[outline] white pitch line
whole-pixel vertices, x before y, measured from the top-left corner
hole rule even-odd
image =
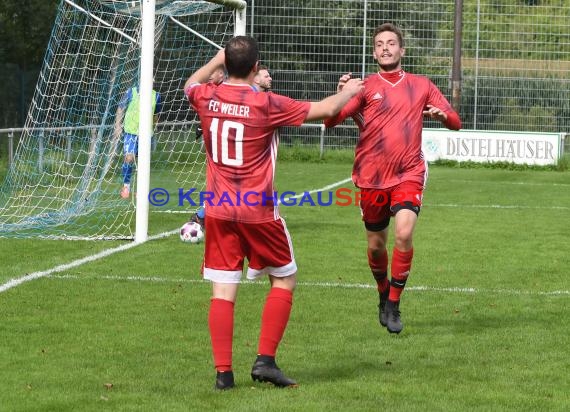
[[[527,210],[570,210],[570,206],[537,206],[515,205],[500,205],[496,204],[492,205],[464,204],[434,204],[424,203],[421,207],[452,208],[470,208],[493,209],[501,209],[510,210],[514,209]],[[319,189],[315,189],[293,196],[286,198],[289,199],[295,199],[303,197],[307,193],[311,194],[325,191],[336,187],[345,183],[351,182],[353,178],[347,178],[331,184]],[[188,210],[179,211],[167,210],[153,210],[152,213],[169,213],[176,214],[178,213],[185,214],[189,213]],[[504,183],[520,185],[528,184],[523,182],[502,182]],[[473,182],[468,180],[453,180],[459,182]],[[553,183],[554,186],[565,186],[568,184],[559,184]],[[282,203],[280,199],[277,202]]]
[[[60,265],[47,270],[35,272],[18,278],[14,278],[5,283],[0,286],[0,293],[4,292],[21,284],[48,276],[54,273],[60,272],[74,268],[84,264],[92,262],[111,255],[115,253],[130,249],[143,243],[130,242],[130,243],[113,248],[79,259],[72,261],[72,262]],[[147,240],[153,240],[169,236],[179,231],[175,230],[170,232],[166,232],[152,236]]]
[[[461,293],[466,294],[502,294],[520,296],[526,295],[531,296],[562,296],[566,295],[570,296],[570,290],[540,291],[529,291],[510,289],[488,289],[457,287],[408,286],[405,291],[422,292]],[[122,281],[126,280],[136,282],[162,283],[210,284],[210,281],[199,279],[170,279],[157,276],[152,276],[148,277],[131,275],[125,276],[89,276],[67,275],[50,275],[49,278],[56,279],[95,280]],[[325,282],[308,282],[298,281],[296,285],[301,286],[327,288],[352,289],[376,289],[376,285],[369,284],[355,283]],[[266,283],[261,281],[251,281],[243,280],[241,284],[252,285],[266,286]]]
[[[500,205],[496,204],[492,205],[464,204],[436,204],[424,203],[421,208],[464,208],[485,209],[524,210],[570,210],[570,206],[537,206],[515,205]],[[151,213],[160,213],[183,214],[188,214],[189,210],[182,211],[163,210],[159,211],[154,211]],[[295,195],[286,199],[293,199],[302,197],[304,195]],[[282,203],[280,199],[278,203]]]
[[[505,185],[528,186],[570,186],[570,183],[565,183],[543,182],[535,182],[513,181],[485,181],[462,179],[449,179],[431,178],[432,181],[442,181],[446,183],[450,182],[463,183],[476,183],[480,184],[482,183],[494,185],[499,185],[503,186]]]
[[[1,293],[27,282],[42,278],[60,272],[88,263],[98,260],[118,252],[130,249],[143,243],[132,242],[115,248],[108,249],[98,253],[64,264],[42,271],[34,272],[21,277],[11,279],[7,282],[0,285],[0,293]],[[345,179],[319,189],[313,189],[308,193],[323,191],[347,182],[351,179]],[[167,232],[164,232],[160,234],[148,237],[148,240],[153,240],[169,236],[173,234],[178,233],[178,229]]]
[[[465,204],[431,204],[427,203],[422,205],[422,207],[426,207],[455,208],[471,208],[494,209],[503,209],[508,210],[515,209],[528,210],[526,209],[541,210],[570,210],[570,207],[566,206],[537,206],[515,205],[487,205]]]
[[[92,262],[122,251],[127,250],[142,244],[133,242],[114,248],[108,249],[90,256],[79,259],[66,264],[59,265],[47,270],[35,272],[18,278],[14,278],[5,283],[0,286],[0,293],[1,293],[27,282],[49,276],[53,274],[74,268],[84,264]],[[551,295],[569,295],[570,291],[536,292],[532,292],[501,290],[488,290],[464,288],[434,288],[422,286],[416,287],[409,287],[405,290],[415,290],[453,292],[472,293],[484,292],[495,293],[506,293],[522,295],[524,294]],[[319,283],[297,282],[299,285],[329,287],[356,288],[368,288],[373,286],[362,284]],[[433,207],[476,207],[499,208],[505,208],[505,206],[497,205],[467,205],[443,204],[441,205],[430,205]],[[321,188],[308,191],[308,193],[313,193],[330,189],[345,183],[351,181],[351,178],[347,178]],[[152,236],[147,240],[153,240],[178,233],[178,229]],[[566,207],[557,207],[561,209],[569,209]],[[298,194],[295,198],[303,196]],[[518,207],[521,208],[532,208],[530,207]],[[140,280],[150,278],[142,278],[141,276]]]

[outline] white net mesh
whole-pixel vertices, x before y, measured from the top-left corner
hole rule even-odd
[[[180,16],[196,14],[208,12],[217,9],[219,5],[206,1],[191,1],[155,0],[155,13],[170,16]],[[99,3],[117,13],[130,15],[140,17],[142,8],[140,1],[124,0],[100,0]]]
[[[102,0],[63,0],[60,5],[41,73],[22,134],[8,175],[0,190],[0,236],[64,238],[133,238],[136,182],[131,183],[133,196],[124,200],[118,195],[122,185],[123,143],[113,132],[117,107],[126,90],[138,84],[139,72],[141,24],[139,2]],[[202,1],[157,1],[154,88],[161,96],[162,106],[154,132],[151,160],[151,187],[158,186],[176,194],[178,188],[202,188],[204,177],[204,160],[200,141],[195,138],[196,116],[191,112],[183,91],[184,82],[192,71],[201,66],[218,51],[214,45],[223,45],[233,34],[233,9]],[[175,201],[162,208],[181,208]],[[189,28],[210,40],[205,40],[191,32]]]

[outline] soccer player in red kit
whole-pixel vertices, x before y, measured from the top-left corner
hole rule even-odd
[[[400,333],[403,328],[400,313],[400,299],[411,269],[413,253],[412,237],[421,206],[423,192],[427,177],[427,166],[422,151],[422,129],[424,116],[440,121],[447,129],[458,130],[461,126],[460,118],[440,91],[428,78],[404,72],[401,67],[401,60],[405,52],[402,31],[392,23],[384,23],[376,29],[373,36],[373,56],[379,66],[379,73],[366,77],[364,90],[352,99],[339,114],[324,121],[327,127],[333,127],[351,116],[359,128],[360,137],[356,146],[352,177],[354,184],[362,191],[360,206],[368,241],[368,262],[377,285],[379,296],[379,322],[391,333]],[[395,241],[391,262],[391,279],[388,281],[388,254],[386,246],[389,222],[393,215],[395,226]],[[347,74],[340,78],[338,86],[340,91],[351,76]]]
[[[214,362],[217,373],[215,389],[229,389],[235,386],[232,365],[232,348],[234,321],[234,307],[245,258],[248,260],[247,279],[255,279],[268,274],[271,287],[263,309],[257,355],[251,371],[252,379],[271,383],[279,387],[296,386],[296,382],[283,374],[275,362],[276,351],[284,333],[290,316],[297,269],[290,237],[274,196],[274,179],[278,145],[276,129],[282,126],[299,126],[304,122],[334,116],[355,95],[362,90],[363,82],[359,79],[352,79],[346,83],[341,91],[318,102],[301,102],[270,92],[258,92],[252,85],[258,66],[259,51],[257,42],[249,36],[236,36],[204,66],[190,76],[185,85],[185,92],[192,107],[199,115],[203,131],[207,158],[206,181],[207,211],[203,276],[212,282],[213,295],[211,300],[208,319]],[[218,86],[207,82],[209,74],[224,64],[228,75],[227,80]]]

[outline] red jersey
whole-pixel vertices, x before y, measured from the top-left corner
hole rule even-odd
[[[274,181],[278,142],[276,129],[281,126],[299,126],[305,121],[311,103],[298,101],[273,93],[255,91],[250,85],[223,83],[218,86],[207,83],[190,85],[185,91],[190,103],[200,117],[206,151],[206,193],[202,193],[208,215],[220,219],[248,223],[258,223],[272,221],[279,218],[278,202],[275,198]]]
[[[326,127],[332,127],[340,123],[349,116],[353,117],[360,130],[360,136],[355,149],[355,158],[352,175],[352,180],[357,187],[383,189],[395,186],[404,181],[413,181],[425,185],[427,168],[422,149],[423,112],[427,105],[433,105],[449,115],[445,125],[455,129],[460,127],[460,120],[448,101],[434,84],[426,77],[400,71],[395,73],[378,74],[371,75],[365,79],[363,91],[352,98],[338,115],[325,121]]]

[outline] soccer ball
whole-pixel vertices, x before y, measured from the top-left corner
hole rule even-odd
[[[181,228],[179,232],[180,238],[183,242],[192,243],[199,243],[203,241],[204,237],[204,232],[202,227],[199,223],[190,221],[184,224]]]

